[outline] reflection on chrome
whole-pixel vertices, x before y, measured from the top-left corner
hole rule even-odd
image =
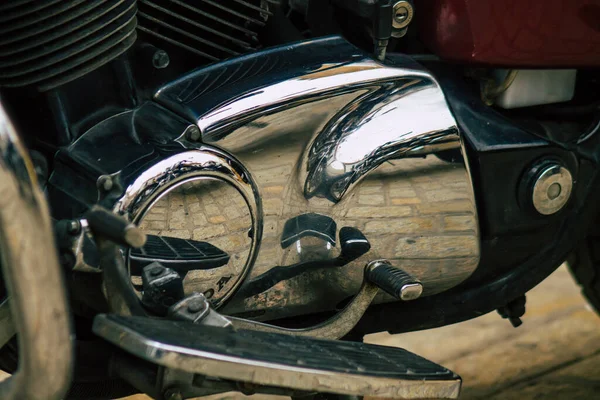
[[[242,282],[253,264],[256,258],[262,234],[262,213],[261,202],[255,185],[243,165],[224,151],[208,146],[199,146],[189,145],[196,149],[173,154],[148,167],[132,182],[126,185],[124,194],[114,205],[113,211],[128,218],[135,223],[141,223],[147,213],[151,212],[155,204],[170,193],[180,187],[200,181],[209,181],[220,182],[232,187],[240,194],[249,210],[252,228],[251,243],[243,267],[235,270],[228,269],[226,273],[219,268],[211,269],[211,275],[215,277],[220,273],[228,277],[226,285],[219,283],[219,279],[200,282],[194,289],[205,293],[211,290],[213,306],[218,306],[228,299]],[[169,237],[177,236],[163,230],[160,236]]]
[[[274,51],[267,57],[259,54],[198,71],[162,89],[156,96],[157,101],[179,114],[194,119],[202,134],[202,141],[231,152],[246,167],[258,186],[264,208],[264,218],[257,222],[263,229],[261,248],[246,282],[223,311],[230,314],[240,313],[266,319],[336,308],[359,290],[365,264],[375,259],[387,259],[423,282],[424,296],[441,292],[455,286],[472,274],[479,262],[479,232],[473,192],[458,129],[439,85],[431,75],[407,57],[395,57],[396,67],[380,64],[347,45],[346,58],[336,52],[335,61],[315,43],[314,53],[307,60],[299,56],[282,72],[276,68],[255,73],[265,58],[275,63]],[[351,228],[367,239],[371,250],[350,260],[340,256],[345,242],[340,231],[346,227]],[[262,292],[246,287],[271,275],[287,279],[275,280]],[[217,81],[221,70],[244,71],[242,77],[230,76],[223,82]],[[280,272],[287,268],[295,269],[307,265],[321,264],[321,268],[309,268],[303,273]],[[300,48],[281,49],[287,59],[294,60],[294,51],[305,51]],[[223,100],[218,95],[229,92],[238,94]],[[375,301],[391,301],[389,297],[381,295]],[[243,85],[243,92],[233,90],[235,85]],[[209,81],[211,89],[200,89]]]

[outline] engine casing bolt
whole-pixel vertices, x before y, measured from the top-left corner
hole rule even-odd
[[[543,215],[551,215],[556,213],[562,209],[566,205],[570,198],[573,187],[573,179],[569,170],[557,162],[552,162],[543,166],[537,174],[533,184],[531,196],[533,205],[537,212]]]
[[[201,137],[201,133],[199,128],[195,126],[190,126],[187,130],[185,135],[187,139],[188,140],[192,142],[196,142],[200,141]]]
[[[159,49],[153,54],[152,59],[153,66],[157,69],[163,69],[167,67],[170,63],[170,58],[167,52]]]

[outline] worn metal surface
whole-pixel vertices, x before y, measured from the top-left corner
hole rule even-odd
[[[38,186],[33,166],[4,110],[0,106],[0,194],[0,254],[2,258],[2,276],[8,290],[11,316],[18,336],[19,348],[18,370],[12,377],[0,384],[0,398],[7,400],[16,399],[47,400],[62,399],[71,381],[73,348],[65,286],[54,243],[49,212],[44,195]],[[4,311],[4,324],[9,319]]]
[[[198,325],[187,322],[158,321],[147,318],[123,317],[108,315],[98,315],[94,321],[94,332],[127,352],[162,366],[200,375],[226,379],[253,384],[301,390],[356,395],[372,395],[380,398],[391,397],[410,399],[457,398],[460,388],[460,378],[450,371],[402,349],[347,342],[341,342],[260,332],[228,329]]]
[[[394,335],[384,333],[367,336],[367,342],[389,346],[400,346],[445,366],[460,374],[464,381],[460,400],[588,400],[597,398],[600,388],[600,317],[594,313],[584,300],[566,268],[562,267],[528,294],[527,311],[523,319],[524,323],[516,329],[507,321],[492,313],[477,319],[433,330]],[[258,395],[247,397],[238,393],[227,393],[203,398],[207,400],[289,400],[289,397]],[[148,400],[147,396],[137,395],[127,400]]]

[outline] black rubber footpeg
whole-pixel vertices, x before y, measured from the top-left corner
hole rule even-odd
[[[389,294],[401,300],[407,301],[417,299],[421,295],[423,288],[420,281],[401,269],[392,265],[387,260],[372,261],[367,267],[365,273],[365,278],[370,282],[374,284]]]

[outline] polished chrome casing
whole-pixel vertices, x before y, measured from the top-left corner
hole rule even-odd
[[[242,295],[244,286],[223,311],[227,313],[253,315],[264,319],[334,309],[360,290],[364,264],[384,258],[413,275],[423,283],[424,295],[431,295],[454,287],[471,275],[479,263],[479,231],[472,185],[458,128],[439,85],[431,74],[407,57],[394,56],[391,65],[381,64],[339,38],[328,38],[271,50],[231,60],[193,73],[161,89],[155,96],[156,101],[200,128],[202,142],[228,151],[247,168],[262,198],[263,218],[254,229],[263,231],[259,252],[250,272],[250,279],[269,272],[274,266],[287,266],[307,260],[329,259],[339,252],[336,241],[308,234],[289,246],[283,246],[281,240],[286,221],[307,213],[319,214],[333,219],[338,227],[348,226],[359,229],[371,243],[371,250],[345,266],[315,270],[281,281],[265,292],[246,298]],[[202,144],[186,143],[190,150]],[[383,295],[378,301],[391,300]]]

